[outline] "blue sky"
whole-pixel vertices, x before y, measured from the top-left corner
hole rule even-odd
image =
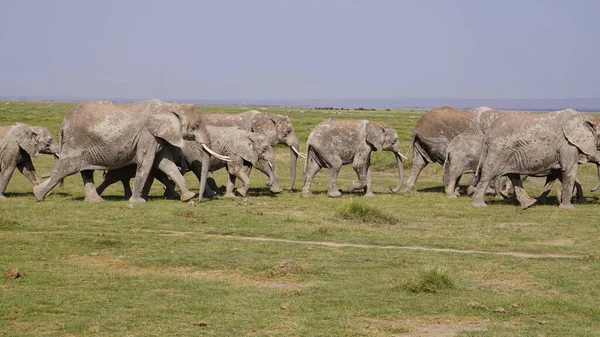
[[[312,99],[416,97],[481,98],[600,98],[600,42],[600,25],[596,22],[600,7],[600,1],[507,0],[501,1],[472,0],[368,1],[314,0],[296,1],[275,0],[219,1],[62,1],[0,0],[0,95],[58,97],[197,99]]]

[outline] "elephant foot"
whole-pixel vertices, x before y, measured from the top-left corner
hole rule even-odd
[[[403,192],[401,193],[413,193],[414,191],[415,190],[411,187],[407,187],[401,191]]]
[[[89,195],[91,196],[86,196],[84,200],[87,202],[101,202],[104,200],[98,195]]]
[[[497,193],[494,197],[495,200],[505,200],[506,198],[505,196],[500,193]]]
[[[573,205],[570,203],[561,203],[559,206],[559,208],[566,209],[575,209],[574,205]]]
[[[246,197],[248,193],[248,189],[239,189],[239,187],[236,191],[236,193],[240,195],[242,197]]]
[[[207,198],[211,198],[217,195],[217,192],[211,189],[206,188],[203,194],[203,197]]]
[[[236,198],[236,195],[232,193],[227,193],[222,197],[227,198]]]
[[[476,187],[474,186],[468,186],[467,190],[467,194],[468,196],[472,196],[475,192],[476,191]]]
[[[368,197],[371,198],[377,196],[372,192],[368,192],[366,193],[365,193],[364,197]]]
[[[452,199],[459,197],[454,193],[447,194],[449,193],[446,194],[447,198]]]
[[[338,190],[334,190],[332,191],[328,191],[328,196],[332,198],[336,198],[341,196],[343,194]]]
[[[538,200],[532,198],[522,203],[521,204],[521,209],[523,210],[528,208],[535,204],[537,201]]]
[[[165,191],[163,194],[163,197],[170,200],[175,200],[180,198],[180,196],[177,192],[171,191],[173,192],[169,192]]]
[[[301,197],[310,197],[314,195],[308,190],[302,190],[300,193]]]
[[[279,185],[277,184],[272,186],[271,186],[270,190],[271,192],[276,194],[279,193],[283,192],[283,188]]]
[[[184,202],[191,200],[195,195],[195,193],[190,191],[186,191],[188,192],[183,192],[180,197],[180,199],[183,203]]]
[[[351,192],[355,190],[364,188],[365,187],[360,185],[362,184],[352,181],[348,186],[348,191]]]
[[[0,195],[0,201],[4,201],[7,200],[7,197],[1,194]]]
[[[484,201],[476,201],[472,200],[471,202],[471,206],[476,208],[480,208],[487,207],[487,206]]]
[[[146,201],[146,200],[140,197],[133,197],[133,196],[129,199],[129,203],[132,204],[141,203],[145,203]]]
[[[42,189],[44,184],[42,183],[43,184],[36,185],[33,187],[33,191],[34,195],[38,202],[39,201],[43,201],[45,197],[46,196],[42,194]]]

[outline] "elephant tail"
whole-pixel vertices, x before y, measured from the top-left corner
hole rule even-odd
[[[303,170],[303,175],[307,174],[306,173],[307,166],[308,162],[312,155],[311,146],[312,145],[308,142],[307,141],[306,157]]]

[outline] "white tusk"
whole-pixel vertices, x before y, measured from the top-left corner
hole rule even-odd
[[[275,170],[273,168],[273,164],[269,161],[268,160],[268,164],[271,170]]]
[[[306,155],[300,152],[296,149],[293,147],[290,148],[299,156],[303,158],[306,158]]]
[[[397,152],[403,159],[408,160],[408,158],[401,153],[399,152]]]
[[[221,155],[211,150],[206,144],[202,143],[201,146],[202,144],[203,149],[213,156],[221,160],[229,162],[231,161],[231,159],[230,157]]]

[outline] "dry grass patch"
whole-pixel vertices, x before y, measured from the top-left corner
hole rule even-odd
[[[472,317],[418,317],[420,318],[408,319],[389,320],[383,319],[365,319],[361,325],[363,333],[373,336],[400,336],[423,337],[453,337],[464,331],[476,331],[485,330],[491,321]]]

